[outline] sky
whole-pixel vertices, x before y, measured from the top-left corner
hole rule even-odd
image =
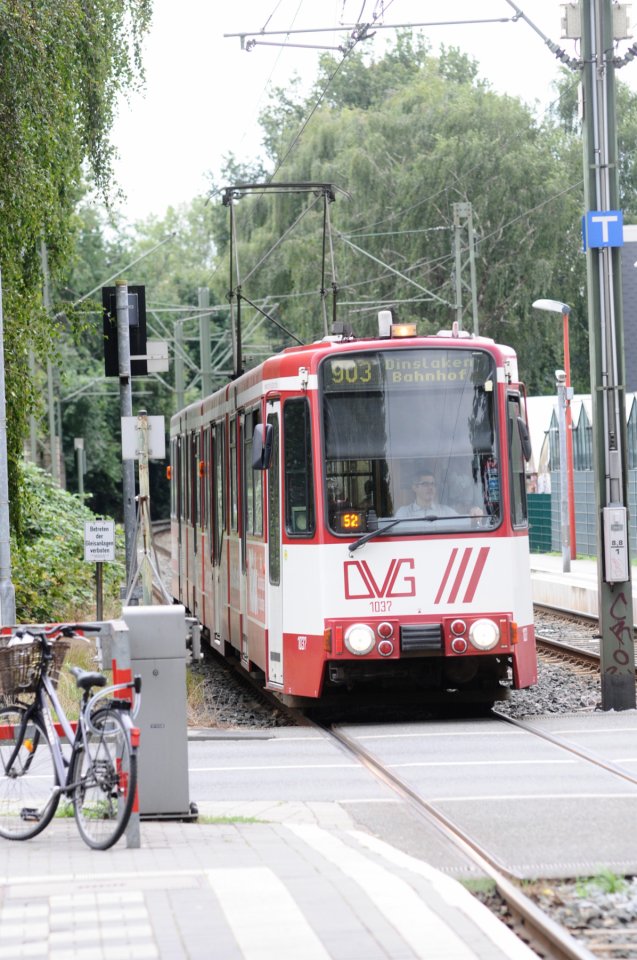
[[[372,21],[374,12],[383,6],[381,0],[235,0],[231,3],[214,0],[154,0],[153,27],[144,44],[145,91],[121,103],[112,138],[120,157],[115,164],[116,178],[127,199],[118,209],[131,222],[151,216],[161,218],[169,206],[179,205],[206,191],[209,171],[218,174],[225,156],[231,153],[240,160],[254,159],[260,151],[259,112],[267,105],[269,90],[285,86],[296,72],[308,90],[316,74],[318,50],[286,44],[338,46],[352,23]],[[558,77],[559,64],[538,33],[523,20],[512,22],[516,10],[505,0],[384,0],[383,25],[410,24],[481,19],[509,21],[422,27],[436,53],[440,44],[457,46],[479,61],[480,76],[489,80],[495,90],[544,106],[552,101],[551,83]],[[573,40],[560,40],[560,0],[516,0],[516,4],[541,32],[573,55],[577,54]],[[252,51],[242,50],[240,39],[225,34],[345,26],[338,32],[261,36]],[[371,40],[357,46],[378,56],[397,33],[392,29],[379,29]],[[631,85],[637,87],[637,60],[621,73],[633,75]]]

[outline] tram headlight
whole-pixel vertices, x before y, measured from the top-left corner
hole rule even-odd
[[[469,632],[469,639],[471,644],[477,649],[483,651],[490,650],[496,646],[500,638],[500,631],[498,625],[493,621],[485,618],[477,620],[470,625]]]
[[[374,646],[375,638],[372,628],[364,624],[353,624],[345,632],[344,640],[346,648],[353,654],[362,656],[370,653]]]

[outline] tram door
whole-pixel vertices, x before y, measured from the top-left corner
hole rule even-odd
[[[226,521],[225,478],[225,427],[223,422],[216,422],[211,432],[211,440],[212,446],[210,460],[212,464],[211,518],[212,534],[211,538],[212,554],[212,639],[215,644],[221,645],[221,641],[224,615],[226,615],[227,591],[227,564],[223,563],[223,545]]]
[[[281,503],[280,428],[280,401],[267,401],[267,423],[272,426],[272,451],[269,469],[267,473],[268,563],[267,602],[268,646],[268,681],[273,684],[283,684],[284,671],[283,656],[283,591],[281,579]]]

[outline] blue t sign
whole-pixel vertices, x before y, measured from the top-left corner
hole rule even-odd
[[[623,245],[623,216],[622,211],[591,211],[585,214],[585,247],[597,248],[606,247],[619,247]]]

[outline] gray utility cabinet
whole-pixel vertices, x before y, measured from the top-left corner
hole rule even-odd
[[[186,693],[186,649],[188,630],[185,618],[185,609],[182,605],[124,606],[122,616],[129,630],[132,673],[141,676],[142,682],[140,711],[135,722],[140,730],[140,744],[138,754],[138,790],[141,816],[164,818],[191,817],[189,798]]]

